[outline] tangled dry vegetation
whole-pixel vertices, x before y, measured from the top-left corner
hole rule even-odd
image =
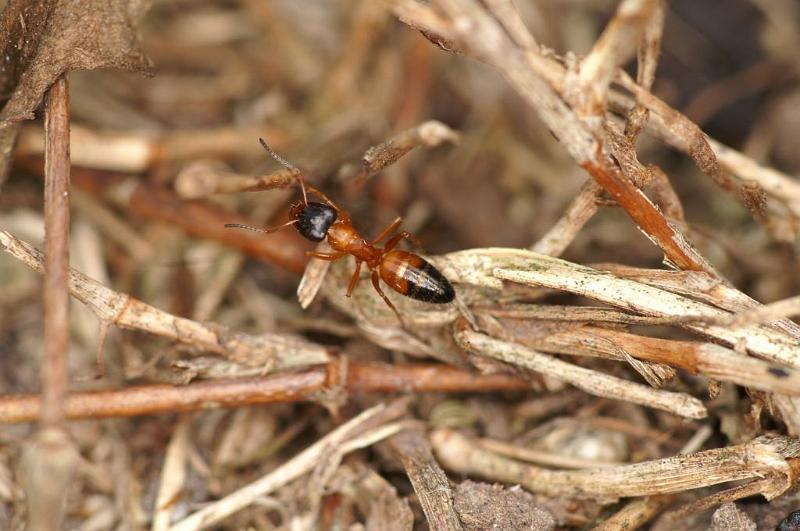
[[[0,354],[0,529],[262,529],[769,529],[799,525],[800,417],[800,305],[800,184],[790,173],[799,171],[800,9],[792,0],[738,0],[721,3],[657,0],[512,2],[508,0],[263,1],[9,0],[1,17],[5,106],[0,114]],[[353,261],[305,261],[311,245],[292,230],[265,235],[225,229],[226,222],[264,226],[284,222],[296,191],[293,176],[264,155],[259,136],[307,172],[308,180],[344,204],[359,229],[370,235],[399,215],[424,244],[425,254],[457,287],[455,304],[427,305],[391,292],[403,325],[365,280],[345,298]]]

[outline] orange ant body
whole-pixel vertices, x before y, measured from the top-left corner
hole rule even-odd
[[[293,204],[290,209],[290,221],[280,226],[264,229],[237,224],[227,224],[226,227],[235,227],[267,233],[292,225],[307,239],[318,242],[326,238],[333,252],[327,253],[308,251],[307,255],[323,260],[334,261],[351,254],[356,260],[356,267],[348,286],[346,296],[350,297],[359,280],[362,264],[371,270],[372,286],[402,322],[400,314],[381,288],[379,280],[383,281],[398,293],[420,301],[444,304],[454,301],[455,292],[449,281],[433,265],[414,253],[394,249],[404,239],[417,240],[406,230],[389,237],[400,225],[403,219],[398,217],[375,238],[368,241],[354,228],[347,213],[316,188],[306,185],[301,171],[275,153],[263,139],[259,139],[262,145],[274,159],[292,172],[300,184],[303,196],[302,201]],[[308,202],[308,192],[320,197],[325,203]],[[382,248],[376,246],[386,240]]]

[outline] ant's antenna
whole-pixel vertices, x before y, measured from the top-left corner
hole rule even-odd
[[[275,152],[266,142],[263,138],[259,138],[259,141],[264,149],[269,153],[271,157],[291,172],[298,180],[300,184],[303,197],[304,205],[308,205],[306,189],[302,172],[297,167],[290,163]]]
[[[264,229],[248,225],[235,223],[230,223],[223,225],[227,228],[239,228],[261,233],[271,233],[276,231],[287,226],[295,224],[299,220],[295,219],[281,225],[275,227],[271,227]]]

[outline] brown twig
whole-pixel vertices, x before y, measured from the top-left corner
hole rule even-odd
[[[348,361],[344,372],[339,361],[298,371],[252,378],[198,382],[183,386],[161,385],[146,385],[114,390],[78,392],[70,394],[63,405],[67,418],[73,419],[138,416],[153,414],[192,411],[217,407],[238,407],[255,404],[283,403],[318,399],[326,390],[342,391],[348,394],[412,392],[481,392],[521,390],[531,389],[530,382],[518,377],[502,374],[481,375],[439,364],[411,364],[394,366],[376,363],[360,363]],[[39,395],[10,395],[0,398],[0,423],[29,422],[38,419],[42,411]]]
[[[353,177],[348,183],[351,188],[355,188],[363,184],[368,178],[394,163],[407,153],[418,146],[435,147],[444,142],[457,143],[460,138],[459,133],[440,122],[432,120],[401,132],[384,142],[368,149],[361,160],[362,167],[360,172]]]
[[[175,189],[179,196],[186,199],[197,199],[216,194],[236,193],[261,191],[289,187],[297,183],[296,172],[286,169],[260,176],[243,175],[232,171],[217,161],[201,160],[189,164],[180,171],[175,179]]]
[[[68,370],[67,353],[69,346],[68,306],[69,302],[69,198],[70,176],[69,141],[69,98],[66,78],[62,76],[54,84],[47,95],[45,129],[45,231],[44,285],[44,353],[41,369],[42,393],[42,423],[44,428],[59,428],[63,421],[63,405],[68,383]]]
[[[62,75],[53,84],[46,95],[45,110],[44,191],[45,243],[43,300],[44,338],[40,375],[42,390],[40,405],[41,411],[41,430],[34,435],[23,457],[23,467],[29,506],[28,530],[56,530],[61,528],[66,497],[76,463],[76,453],[66,431],[64,402],[67,396],[69,333],[68,311],[69,305],[69,216],[70,164],[69,147],[70,135],[69,92],[66,78]]]

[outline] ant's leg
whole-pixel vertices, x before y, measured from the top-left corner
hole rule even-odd
[[[375,245],[381,242],[387,237],[395,230],[399,227],[402,222],[402,217],[397,217],[393,222],[381,231],[381,233],[368,243],[371,245]]]
[[[283,224],[277,226],[265,228],[264,229],[247,225],[235,223],[230,223],[223,225],[227,228],[240,228],[256,232],[265,233],[270,233],[275,232],[281,229],[294,224],[298,221],[294,219]]]
[[[378,293],[384,301],[391,309],[395,314],[400,322],[401,326],[404,328],[406,328],[404,321],[400,314],[394,305],[386,295],[381,288],[379,282],[379,275],[377,270],[373,270],[371,278],[372,284],[374,288]]]
[[[359,280],[361,267],[363,262],[357,259],[355,269],[350,281],[346,294],[347,297],[351,297],[353,291],[356,285]]]
[[[394,236],[388,241],[384,247],[384,252],[390,251],[396,247],[399,242],[403,239],[407,239],[411,241],[416,247],[421,247],[421,243],[414,235],[407,231],[404,231]]]
[[[322,252],[312,251],[307,251],[306,254],[308,256],[323,260],[333,261],[338,259],[348,253],[340,252],[326,253]]]

